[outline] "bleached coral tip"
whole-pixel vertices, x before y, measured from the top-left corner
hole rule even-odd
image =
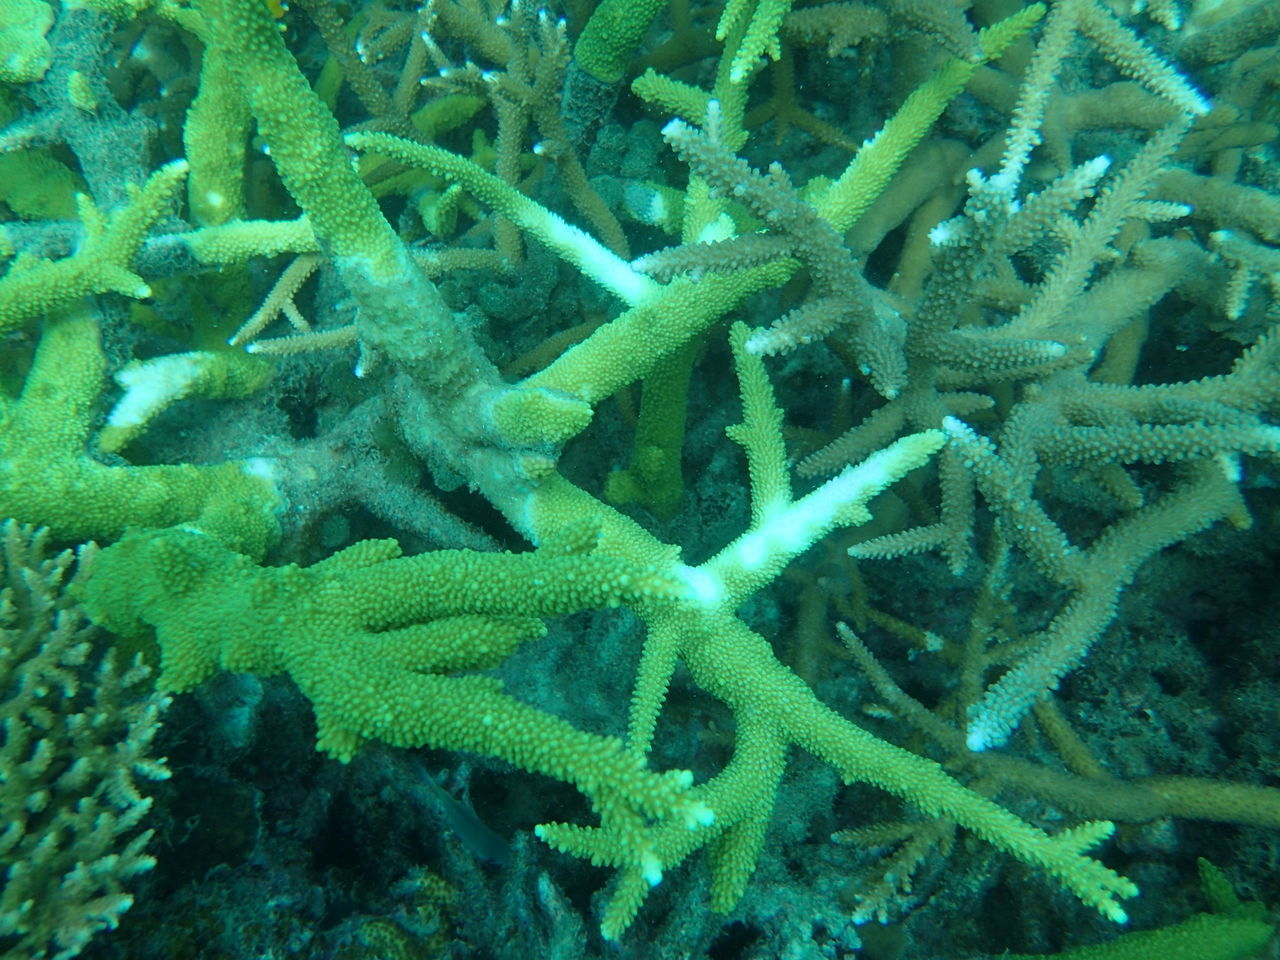
[[[710,826],[714,823],[716,818],[713,810],[705,804],[699,803],[693,806],[688,813],[687,818],[687,823],[690,829]]]
[[[641,856],[641,870],[644,877],[650,887],[655,887],[661,882],[663,874],[660,860],[652,852],[647,852]]]
[[[975,727],[971,726],[966,737],[966,748],[972,752],[982,752],[992,745],[986,734],[986,731],[979,727]]]
[[[943,221],[932,228],[928,235],[930,242],[933,246],[944,246],[949,242],[954,233],[953,228],[948,221]]]
[[[723,599],[723,590],[718,578],[706,571],[699,568],[680,564],[677,569],[677,573],[684,582],[691,598],[705,607],[714,607]]]

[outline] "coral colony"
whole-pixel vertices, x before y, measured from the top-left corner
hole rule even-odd
[[[1272,941],[1280,835],[1280,662],[1274,582],[1280,443],[1280,4],[1273,1],[733,0],[567,0],[563,8],[489,0],[5,0],[0,6],[0,570],[0,805],[0,954],[5,958],[921,958],[1033,955],[1246,960]]]

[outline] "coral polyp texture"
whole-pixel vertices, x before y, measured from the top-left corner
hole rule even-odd
[[[1273,939],[1280,832],[1280,684],[1273,577],[1280,436],[1280,63],[1277,5],[988,0],[629,2],[230,0],[25,0],[0,11],[0,335],[0,509],[3,531],[0,955],[7,957],[674,958],[1254,957]]]

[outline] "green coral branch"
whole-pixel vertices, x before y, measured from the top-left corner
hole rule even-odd
[[[208,22],[209,39],[222,67],[236,79],[287,190],[308,215],[326,251],[335,257],[357,257],[367,260],[373,277],[393,278],[401,272],[402,247],[398,237],[382,215],[373,196],[350,163],[336,120],[305,79],[287,48],[266,4],[233,0],[212,0],[201,7]],[[215,154],[215,145],[196,143],[201,153]],[[218,136],[221,127],[215,126],[209,134]]]
[[[293,220],[281,221],[251,220],[236,220],[162,238],[162,242],[183,244],[202,265],[217,266],[243,263],[257,256],[269,257],[284,253],[310,253],[319,251],[320,244],[308,218],[304,216]]]
[[[979,32],[979,42],[982,58],[975,62],[952,57],[909,96],[875,136],[865,144],[836,181],[820,196],[811,201],[836,230],[843,233],[856,223],[883,191],[908,154],[922,139],[948,105],[964,88],[983,64],[998,57],[1044,17],[1044,4],[1035,3]]]
[[[1126,933],[1107,943],[1076,948],[1050,955],[1006,955],[1007,960],[1245,960],[1263,955],[1262,951],[1275,937],[1275,924],[1267,919],[1267,909],[1263,903],[1241,901],[1222,872],[1202,857],[1198,862],[1203,891],[1211,911],[1198,913],[1184,921],[1152,930]]]
[[[130,527],[163,527],[191,523],[251,556],[260,557],[280,535],[276,512],[280,504],[272,465],[265,461],[230,462],[216,465],[110,466],[92,457],[89,445],[107,365],[100,347],[98,325],[90,316],[78,313],[46,323],[36,356],[19,398],[0,400],[0,515],[48,526],[60,540],[117,539]]]
[[[186,161],[174,161],[157,170],[141,188],[131,188],[126,207],[104,216],[86,195],[78,195],[77,202],[86,237],[74,255],[55,261],[20,256],[0,282],[0,335],[31,320],[45,315],[84,296],[113,292],[137,299],[151,296],[151,287],[129,267],[152,224],[165,215],[188,170]]]
[[[314,705],[319,748],[344,761],[369,737],[402,747],[430,746],[491,755],[574,784],[605,814],[619,805],[648,817],[676,818],[694,825],[710,816],[687,796],[688,773],[653,773],[617,739],[587,734],[504,693],[496,679],[458,672],[488,669],[545,631],[539,618],[638,601],[655,602],[680,597],[685,587],[659,570],[561,544],[522,555],[443,550],[404,558],[394,541],[362,541],[311,567],[262,568],[207,535],[185,529],[132,533],[101,552],[82,598],[97,621],[126,637],[154,628],[163,652],[162,687],[188,691],[218,669],[265,674],[288,673]]]
[[[207,20],[210,44],[224,57],[227,68],[237,80],[286,189],[303,210],[324,253],[332,259],[347,288],[361,308],[360,339],[363,349],[391,356],[427,390],[458,393],[497,381],[496,372],[455,318],[438,291],[411,259],[352,163],[335,118],[309,84],[288,50],[266,5],[254,0],[212,0],[201,8]]]
[[[903,473],[922,463],[939,440],[928,433],[908,437],[800,500],[783,503],[773,480],[760,480],[761,501],[769,505],[746,533],[715,557],[695,568],[674,567],[695,592],[693,602],[636,606],[649,629],[633,695],[628,739],[633,751],[646,753],[676,662],[685,663],[698,686],[727,703],[738,722],[734,758],[720,774],[693,792],[715,815],[715,821],[692,835],[678,823],[637,824],[632,818],[603,821],[597,829],[557,823],[540,828],[539,835],[556,847],[620,869],[619,882],[605,911],[604,935],[617,938],[632,920],[651,884],[695,850],[709,844],[712,850],[712,907],[726,911],[737,901],[756,863],[788,746],[797,744],[837,767],[848,782],[867,782],[905,798],[934,816],[949,817],[1001,849],[1046,871],[1082,900],[1115,921],[1125,919],[1119,900],[1137,893],[1133,884],[1083,852],[1109,834],[1113,825],[1103,821],[1052,838],[951,778],[937,764],[879,740],[823,705],[804,682],[776,660],[767,642],[736,619],[734,609],[751,593],[780,572],[786,562],[837,525],[863,522],[867,501]],[[536,490],[530,507],[534,529],[554,529],[575,517],[593,515],[601,519],[600,551],[658,564],[671,550],[634,523],[563,481],[554,480]],[[745,381],[746,433],[763,424],[770,403],[751,373],[759,358],[746,355],[739,333],[735,338]],[[776,466],[766,444],[758,455],[769,472]]]
[[[116,372],[115,379],[125,392],[111,412],[98,438],[98,449],[105,453],[117,453],[139,436],[158,415],[181,399],[192,397],[233,399],[247,397],[264,387],[274,372],[271,365],[262,360],[241,353],[228,351],[212,352],[195,351],[179,354],[173,354],[130,363]]]
[[[612,84],[620,82],[628,67],[635,49],[659,11],[665,6],[665,0],[602,0],[593,11],[574,46],[574,61],[590,75],[603,83]]]
[[[562,354],[556,361],[524,382],[528,386],[563,390],[594,403],[646,375],[658,361],[707,329],[752,293],[780,285],[790,273],[790,261],[749,268],[730,274],[708,275],[697,281],[681,278],[665,286],[660,296],[630,309],[595,331],[591,337]]]
[[[347,136],[346,141],[352,148],[398,161],[430,172],[462,186],[482,203],[511,220],[568,262],[629,304],[643,302],[655,294],[660,286],[634,270],[628,264],[589,234],[564,220],[472,161],[442,148],[413,142],[390,134],[356,133]]]

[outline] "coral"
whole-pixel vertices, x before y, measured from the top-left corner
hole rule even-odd
[[[1242,903],[1220,870],[1202,858],[1199,863],[1203,891],[1212,912],[1200,913],[1180,923],[1155,930],[1126,934],[1105,945],[1075,949],[1052,955],[1063,960],[1162,960],[1241,960],[1258,955],[1274,935],[1274,926],[1265,919],[1266,907],[1259,902]],[[1008,955],[1011,960],[1033,960],[1029,955]]]
[[[65,539],[116,538],[131,526],[159,526],[199,519],[204,528],[258,557],[279,533],[274,511],[280,503],[270,465],[261,461],[207,465],[106,465],[92,454],[88,442],[102,388],[105,365],[97,327],[91,315],[79,314],[49,320],[21,396],[0,402],[0,451],[0,511],[19,517],[43,516],[56,536]]]
[[[72,256],[52,261],[21,255],[11,265],[0,284],[0,330],[12,329],[33,318],[47,315],[88,295],[110,291],[138,299],[151,296],[150,286],[129,267],[147,231],[165,212],[187,169],[186,161],[177,161],[158,171],[131,197],[128,207],[107,217],[102,216],[85,194],[78,195],[80,217],[86,235],[84,243]]]
[[[68,958],[78,955],[99,931],[115,928],[132,903],[131,880],[154,866],[156,860],[145,851],[155,831],[139,829],[153,803],[140,781],[167,779],[165,759],[152,756],[152,744],[169,698],[147,690],[149,669],[138,660],[122,667],[100,630],[90,625],[70,594],[93,564],[93,553],[51,552],[49,530],[35,530],[9,520],[0,531],[0,610],[3,740],[0,744],[0,806],[5,826],[0,838],[0,950],[6,958]]]
[[[46,35],[53,23],[53,15],[48,5],[38,0],[6,0],[0,11],[0,81],[8,83],[25,83],[43,78],[51,62],[51,51]]]
[[[1101,0],[834,3],[570,4],[562,11],[480,0],[355,5],[224,0],[104,1],[49,9],[47,68],[24,75],[0,149],[33,152],[16,170],[50,170],[46,193],[15,184],[2,239],[12,259],[0,283],[0,513],[90,546],[73,591],[97,626],[159,656],[158,685],[185,714],[174,781],[220,785],[207,873],[166,857],[117,947],[132,958],[166,953],[146,927],[184,903],[170,951],[449,954],[840,956],[876,939],[860,923],[893,920],[903,955],[936,958],[966,951],[1145,950],[1212,927],[1245,950],[1270,930],[1228,897],[1181,929],[1193,855],[1212,852],[1241,883],[1274,884],[1262,868],[1279,819],[1275,733],[1258,720],[1277,699],[1266,565],[1274,550],[1277,423],[1275,51],[1265,46],[1275,6],[1248,3],[1220,24],[1166,0],[1123,15]],[[478,906],[412,917],[414,879],[435,874]],[[200,833],[178,787],[163,812]],[[81,715],[65,681],[49,723]],[[423,770],[463,761],[445,788]]]

